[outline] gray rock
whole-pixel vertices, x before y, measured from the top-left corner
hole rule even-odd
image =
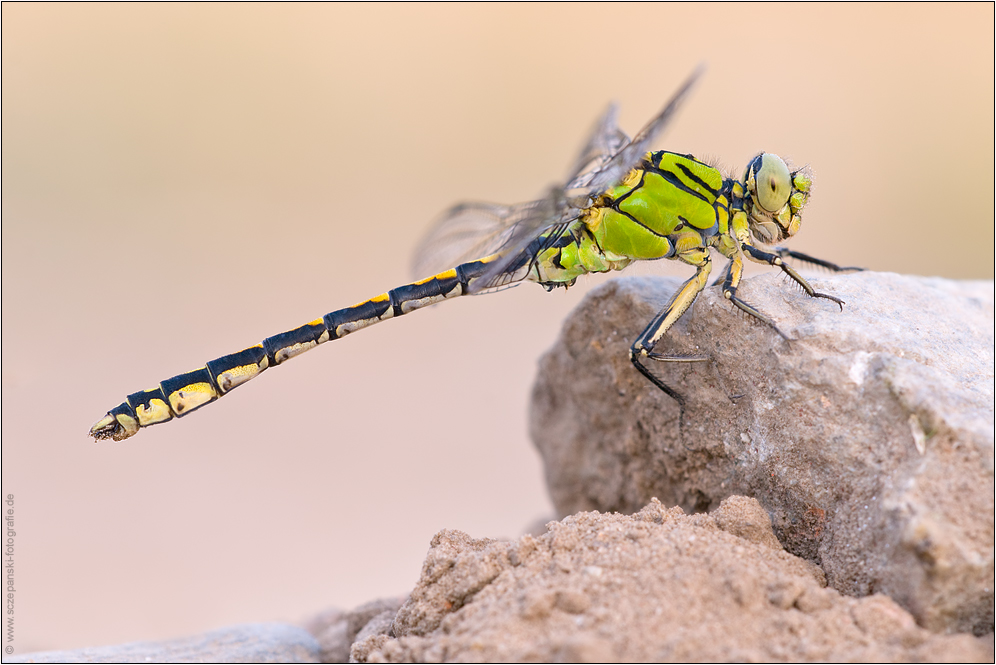
[[[319,614],[304,623],[306,629],[317,638],[320,645],[322,662],[331,663],[344,663],[350,661],[350,648],[356,640],[389,631],[395,615],[407,597],[397,597],[374,600],[349,611],[330,609]]]
[[[843,312],[833,302],[812,299],[775,273],[743,281],[739,295],[771,317],[793,341],[787,343],[771,329],[735,312],[717,288],[707,288],[658,347],[668,353],[709,355],[708,363],[655,363],[651,370],[687,399],[686,411],[647,381],[629,364],[627,349],[680,282],[668,279],[620,278],[592,291],[564,325],[561,338],[542,360],[532,402],[531,432],[545,463],[548,487],[561,516],[584,510],[635,512],[654,496],[688,511],[707,511],[733,493],[756,497],[772,517],[775,535],[788,551],[820,564],[833,588],[855,597],[883,593],[893,598],[932,631],[993,631],[994,537],[994,393],[993,282],[967,282],[867,272],[811,278],[814,288],[846,300]]]
[[[366,642],[368,638],[379,636],[393,637],[393,625],[397,613],[397,609],[382,612],[371,619],[357,634],[354,640],[354,644]],[[350,662],[358,662],[356,658],[351,655]]]
[[[634,516],[582,513],[551,524],[548,532],[538,537],[526,535],[516,541],[476,540],[458,531],[442,531],[434,538],[418,584],[394,621],[394,635],[372,635],[356,641],[351,654],[360,662],[656,662],[801,661],[862,662],[914,661],[991,662],[993,643],[967,635],[938,635],[917,626],[912,616],[884,595],[853,599],[826,588],[823,573],[815,565],[778,548],[766,511],[755,500],[735,496],[711,513],[688,516],[678,507],[667,509],[656,499]]]
[[[21,654],[4,658],[4,662],[33,663],[136,663],[175,662],[237,663],[242,662],[277,663],[321,663],[318,642],[305,630],[295,626],[277,623],[239,625],[191,637],[159,642],[137,642],[114,646]]]

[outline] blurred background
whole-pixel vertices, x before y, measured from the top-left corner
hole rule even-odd
[[[585,292],[609,277],[589,277],[565,294],[527,285],[494,295],[460,300],[364,331],[295,360],[188,419],[149,429],[124,443],[91,443],[86,430],[126,394],[408,281],[411,250],[438,212],[461,198],[511,202],[533,198],[563,178],[595,116],[613,99],[621,104],[620,123],[631,135],[657,111],[699,62],[709,69],[659,146],[713,160],[738,176],[761,149],[812,167],[817,184],[793,248],[851,266],[962,279],[993,279],[993,4],[709,5],[391,5],[3,4],[2,32],[2,374],[3,496],[14,495],[15,652],[174,637],[246,621],[296,620],[329,606],[345,607],[411,590],[434,532],[455,527],[478,537],[513,537],[552,512],[527,432],[528,400],[537,360]],[[640,270],[685,275],[690,269],[657,262]]]

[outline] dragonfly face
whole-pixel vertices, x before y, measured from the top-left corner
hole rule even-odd
[[[768,244],[782,241],[794,236],[801,226],[801,211],[808,199],[812,182],[811,177],[801,169],[791,173],[782,158],[770,153],[762,153],[750,162],[746,170],[743,183],[746,188],[746,196],[743,207],[747,215],[751,234],[759,243]]]

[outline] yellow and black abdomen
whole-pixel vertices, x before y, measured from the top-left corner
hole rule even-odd
[[[164,380],[156,387],[130,394],[123,403],[112,409],[91,428],[90,434],[97,439],[121,440],[132,436],[142,428],[184,416],[199,408],[215,401],[237,387],[257,376],[269,367],[277,365],[327,341],[337,339],[362,328],[468,292],[470,284],[482,276],[495,255],[464,264],[426,279],[404,285],[353,306],[334,311],[299,327],[267,338],[261,343],[238,352],[217,358],[196,369]]]

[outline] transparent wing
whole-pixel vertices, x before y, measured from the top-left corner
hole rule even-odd
[[[616,126],[617,108],[611,104],[596,123],[572,170],[566,187],[553,187],[544,199],[511,206],[480,203],[467,203],[456,205],[443,215],[418,247],[415,266],[419,277],[441,271],[467,261],[497,253],[504,254],[501,259],[492,263],[473,287],[473,293],[496,288],[524,279],[535,261],[535,256],[567,232],[569,225],[592,200],[618,181],[637,165],[672,117],[703,70],[700,66],[685,82],[660,113],[651,120],[632,141]]]
[[[553,188],[532,214],[515,225],[503,247],[504,258],[491,264],[475,286],[474,291],[486,288],[511,272],[523,259],[522,253],[536,240],[546,234],[548,241],[555,240],[592,200],[624,177],[644,156],[670,120],[702,72],[701,66],[691,75],[659,114],[652,119],[630,142],[616,126],[616,109],[612,105],[598,121],[575,166],[575,172],[565,188]]]
[[[553,187],[546,197],[534,202],[529,214],[509,229],[508,238],[500,250],[502,258],[490,264],[488,268],[471,287],[472,294],[524,279],[535,262],[537,255],[558,240],[568,230],[569,224],[576,219],[581,210],[567,202],[562,189]]]
[[[619,150],[600,168],[592,174],[585,185],[590,196],[597,196],[624,177],[631,169],[637,165],[653,144],[672,117],[702,72],[704,67],[700,66],[691,75],[658,115],[653,118],[636,136],[633,140]]]
[[[546,250],[556,245],[560,238],[570,231],[570,225],[574,220],[569,219],[560,223],[544,227],[544,232],[532,238],[529,243],[522,247],[510,249],[498,264],[498,268],[490,268],[476,281],[470,287],[470,293],[478,293],[493,290],[519,282],[527,278],[536,264],[539,256]]]
[[[534,201],[511,205],[476,202],[463,202],[451,207],[438,218],[416,248],[412,268],[414,277],[418,279],[447,270],[465,262],[489,256],[500,251],[514,234],[516,226],[530,219],[541,202]]]
[[[507,205],[479,202],[463,202],[448,209],[434,223],[417,247],[412,267],[413,277],[418,278],[437,273],[465,262],[491,255],[506,247],[513,238],[520,239],[529,236],[551,224],[551,218],[557,217],[550,208],[550,199]],[[618,107],[611,103],[596,121],[585,144],[575,161],[568,178],[571,187],[577,187],[576,181],[592,175],[630,140],[617,126]]]
[[[618,106],[614,103],[609,105],[607,109],[597,121],[591,131],[588,139],[574,163],[567,179],[567,190],[584,186],[587,179],[603,167],[608,160],[625,145],[630,141],[629,137],[617,127]]]

